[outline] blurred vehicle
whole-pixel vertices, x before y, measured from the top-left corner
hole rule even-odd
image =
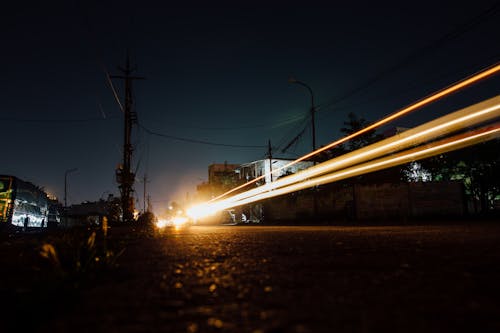
[[[158,228],[171,227],[180,227],[189,226],[195,224],[195,221],[189,217],[184,209],[180,206],[174,203],[168,207],[166,214],[161,219],[160,217],[156,223]]]

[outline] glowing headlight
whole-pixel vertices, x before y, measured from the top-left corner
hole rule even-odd
[[[186,211],[187,215],[195,220],[213,215],[218,211],[222,209],[217,206],[218,205],[212,204],[202,204],[195,206],[191,207]]]
[[[172,219],[173,226],[180,226],[186,224],[188,220],[188,218],[181,216],[177,216]]]
[[[168,220],[163,219],[159,219],[156,223],[156,225],[158,228],[162,228],[168,225]]]

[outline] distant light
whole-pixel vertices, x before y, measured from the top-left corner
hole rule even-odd
[[[47,196],[49,200],[57,201],[57,197],[53,194],[49,193],[47,193]]]
[[[169,221],[165,219],[158,219],[157,223],[156,221],[156,226],[161,229],[162,228],[166,227],[168,225]]]
[[[188,216],[195,220],[215,214],[219,209],[216,208],[217,204],[218,203],[205,203],[207,204],[202,204],[194,206],[189,208],[186,212]]]
[[[188,218],[183,216],[177,216],[172,219],[172,221],[173,225],[177,227],[184,225],[188,222]]]

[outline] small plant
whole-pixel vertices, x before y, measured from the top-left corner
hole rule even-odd
[[[40,255],[48,261],[54,269],[67,279],[73,279],[77,284],[78,281],[91,279],[97,275],[116,267],[118,258],[122,255],[125,249],[121,250],[116,253],[108,247],[107,236],[107,227],[103,226],[99,233],[95,230],[83,229],[66,231],[61,237],[56,238],[49,242],[43,244],[40,249]]]
[[[56,267],[60,268],[60,263],[55,249],[53,245],[46,243],[44,244],[43,244],[41,248],[40,255],[44,258],[45,258],[55,267]]]

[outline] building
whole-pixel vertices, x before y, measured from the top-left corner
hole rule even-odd
[[[253,180],[264,175],[263,180],[259,180],[247,187],[243,187],[240,191],[245,191],[255,187],[269,183],[277,179],[300,171],[308,168],[314,164],[312,161],[301,161],[288,166],[293,160],[275,158],[258,160],[240,165],[236,164],[229,164],[226,162],[222,164],[213,164],[208,167],[208,181],[198,185],[196,197],[199,202],[207,201],[216,197],[228,191]],[[223,213],[223,216],[217,216],[214,220],[218,218],[227,223],[259,223],[263,220],[264,214],[264,208],[261,202],[247,205],[236,207]]]
[[[198,185],[197,186],[197,192],[195,196],[195,201],[206,201],[214,198],[233,188],[238,186],[239,180],[235,171],[239,166],[238,164],[228,164],[227,161],[221,164],[217,164],[215,163],[208,166],[208,182],[204,182]]]
[[[238,175],[239,179],[246,182],[264,175],[264,179],[257,184],[259,185],[266,184],[287,175],[294,174],[300,171],[308,168],[313,165],[313,161],[301,161],[288,166],[293,160],[285,159],[278,159],[274,158],[272,159],[263,159],[240,165],[235,171]]]

